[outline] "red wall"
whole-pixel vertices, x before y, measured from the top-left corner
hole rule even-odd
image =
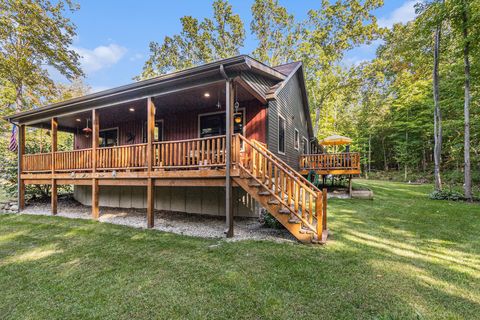
[[[164,140],[176,140],[193,139],[199,137],[198,118],[198,114],[220,111],[213,107],[208,109],[196,110],[185,110],[172,112],[174,108],[165,111],[160,109],[157,113],[156,120],[164,120]],[[240,102],[240,109],[244,108],[246,117],[245,132],[245,136],[250,139],[254,139],[266,144],[266,116],[267,112],[266,107],[257,101]],[[108,127],[102,125],[102,119],[100,125],[100,130],[113,127],[118,127],[119,131],[119,145],[143,143],[143,129],[144,121],[135,120],[116,124],[108,124]],[[87,138],[80,131],[75,137],[75,149],[91,148],[91,137]],[[129,135],[135,135],[134,141],[127,141]]]

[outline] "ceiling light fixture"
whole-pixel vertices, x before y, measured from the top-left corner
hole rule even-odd
[[[81,119],[79,118],[74,119],[78,122],[81,122]]]
[[[132,107],[130,108],[129,109],[130,112],[134,112],[136,110]]]
[[[210,94],[211,93],[208,92],[204,93],[204,97],[208,98],[209,96],[210,98]]]

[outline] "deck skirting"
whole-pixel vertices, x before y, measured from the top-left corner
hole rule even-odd
[[[155,188],[154,201],[154,208],[157,210],[164,210],[225,217],[225,187],[169,187],[163,186]],[[147,208],[147,188],[138,186],[101,186],[99,192],[99,207],[132,208],[143,209]],[[256,203],[243,189],[236,187],[233,190],[233,211],[235,216],[246,217],[255,217],[257,212]],[[91,186],[76,185],[74,188],[74,198],[83,205],[91,206]]]

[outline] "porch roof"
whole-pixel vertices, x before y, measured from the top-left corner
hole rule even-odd
[[[210,83],[221,81],[226,77],[233,78],[242,71],[249,71],[260,75],[273,81],[278,82],[284,81],[288,76],[280,71],[270,67],[246,55],[240,55],[232,58],[225,59],[180,71],[99,92],[42,107],[4,117],[4,119],[12,123],[19,124],[27,124],[36,122],[42,119],[85,111],[91,109],[100,108],[129,102],[153,96],[157,96],[169,94],[190,88],[195,88]]]

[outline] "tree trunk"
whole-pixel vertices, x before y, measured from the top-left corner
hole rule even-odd
[[[384,171],[388,171],[388,167],[386,151],[385,144],[385,136],[383,136],[382,139],[383,156],[384,160]]]
[[[442,138],[442,121],[440,105],[439,78],[439,58],[440,52],[441,30],[441,23],[439,23],[435,30],[434,51],[434,59],[433,82],[434,110],[434,168],[435,186],[435,190],[439,191],[442,189],[442,185],[440,171],[441,160]]]
[[[407,181],[408,177],[408,161],[409,160],[405,159],[404,174],[404,181]],[[408,144],[409,140],[408,131],[406,131],[405,134],[406,152],[408,156]],[[408,123],[409,114],[407,110],[407,121]]]
[[[371,169],[371,134],[369,134],[368,147],[368,172],[370,175]]]
[[[314,136],[318,138],[319,125],[320,117],[320,108],[319,106],[315,106],[315,115],[314,132]]]
[[[427,155],[425,143],[423,143],[422,153],[423,151],[422,160],[422,172],[425,173],[427,166]]]
[[[471,175],[470,146],[470,110],[469,112],[470,104],[470,62],[469,58],[470,44],[468,37],[468,26],[467,5],[465,1],[463,1],[462,16],[462,22],[464,46],[464,67],[465,71],[464,106],[464,195],[467,201],[472,201],[472,182]]]

